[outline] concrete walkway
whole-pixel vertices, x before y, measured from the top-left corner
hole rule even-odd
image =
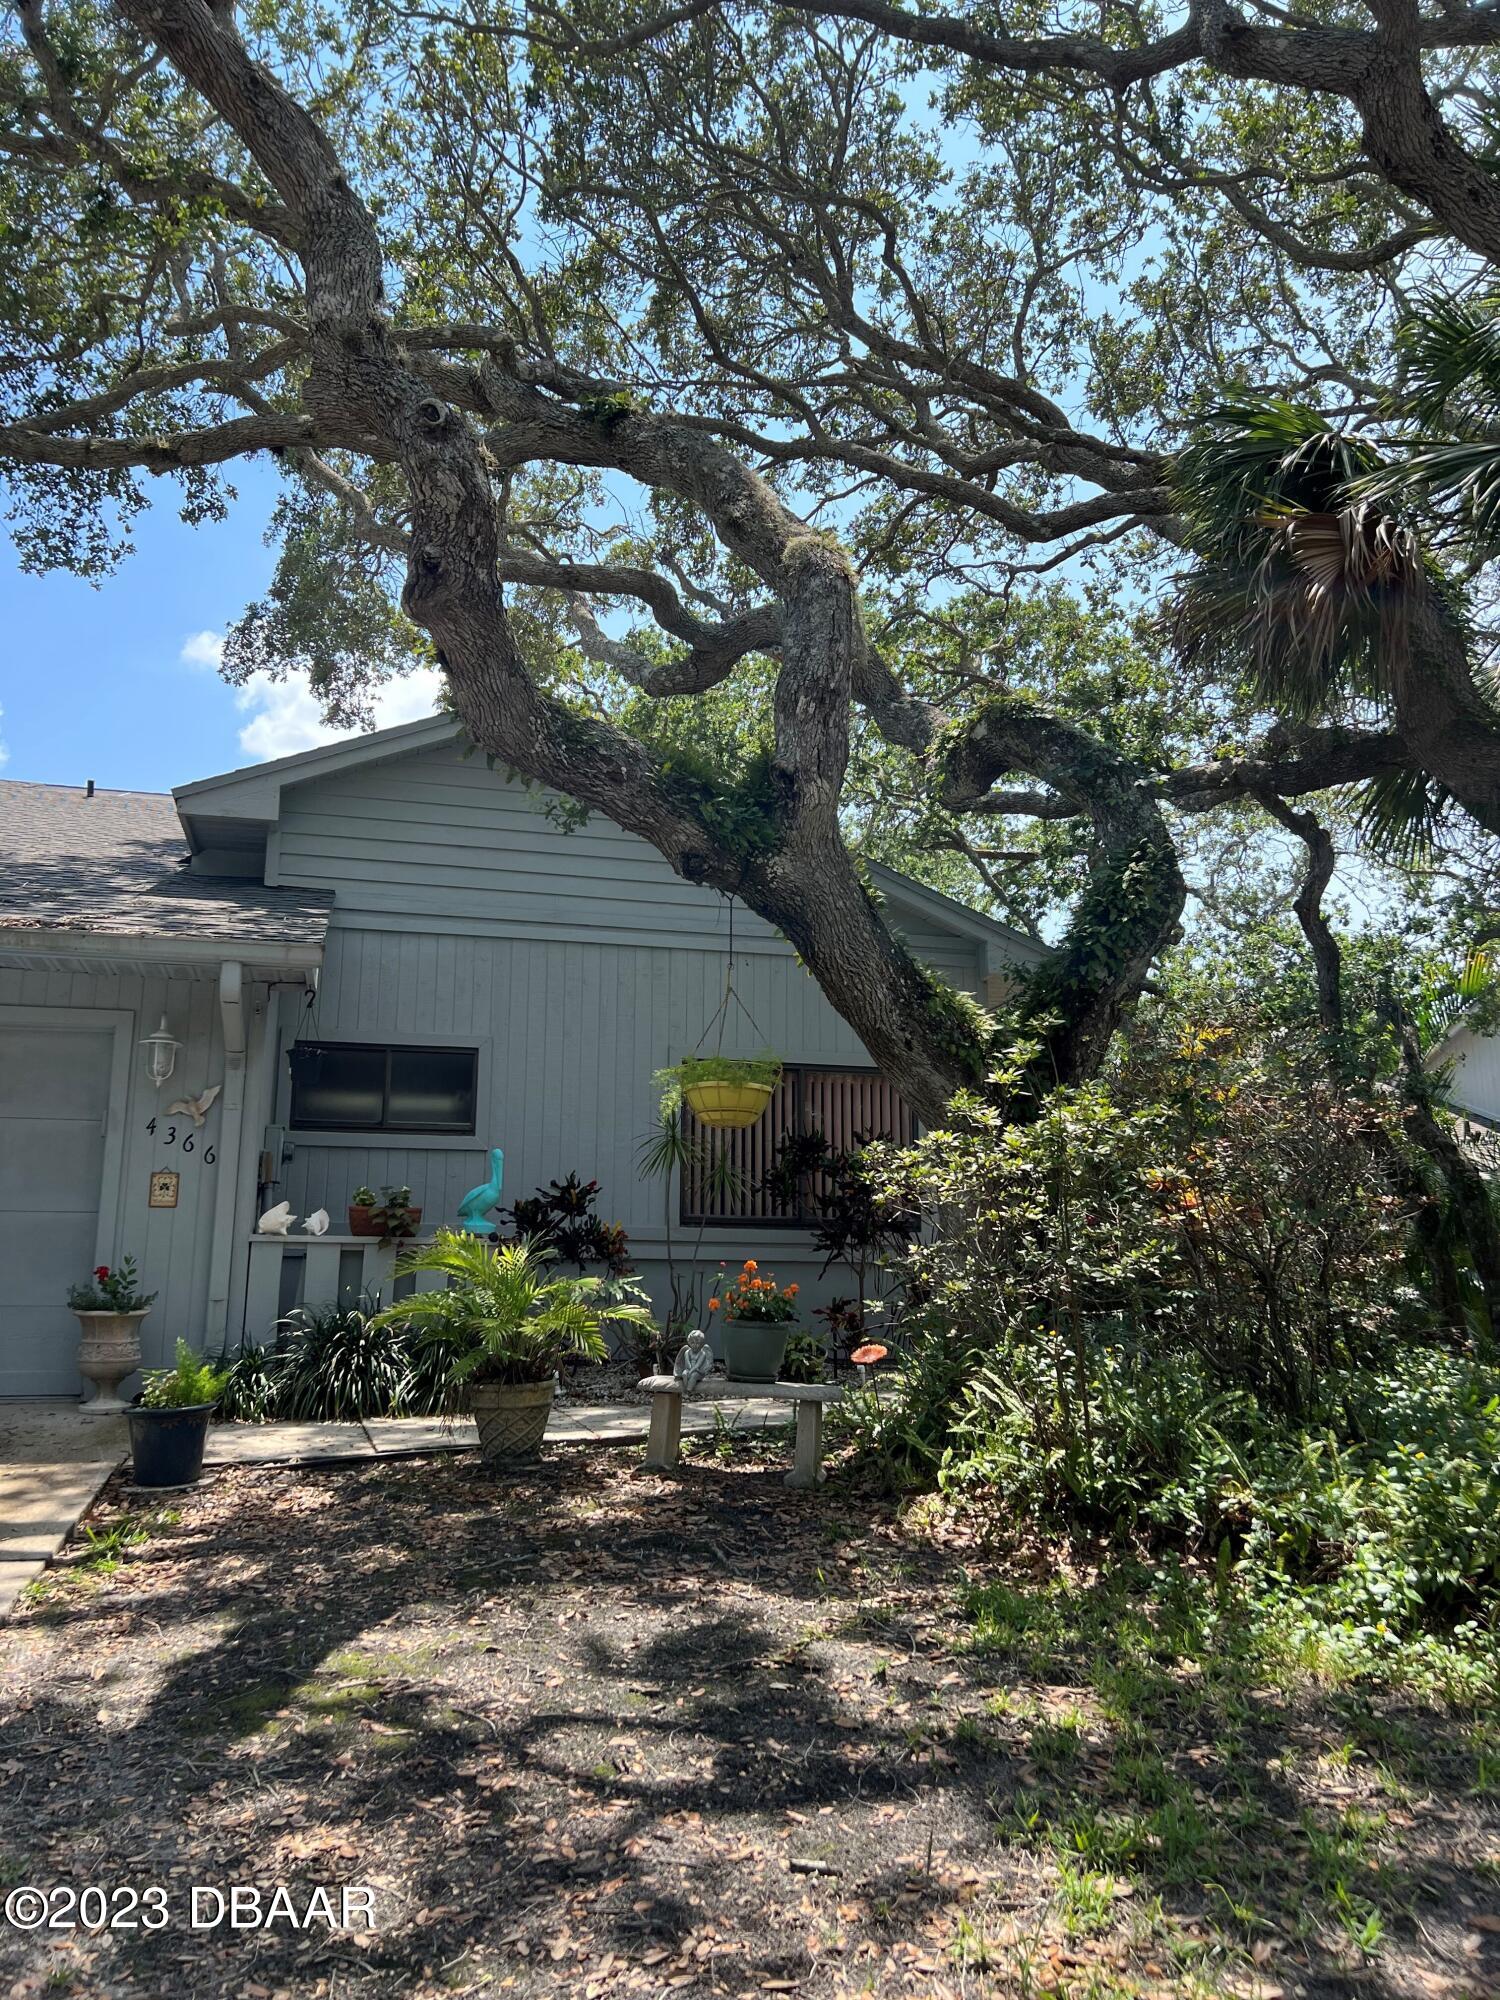
[[[124,1415],[93,1417],[75,1401],[0,1403],[0,1619],[9,1611],[20,1591],[51,1562],[129,1449]],[[362,1423],[223,1425],[211,1427],[205,1451],[205,1469],[247,1465],[310,1465],[475,1449],[476,1431],[470,1420],[374,1419]],[[645,1441],[649,1417],[648,1405],[557,1405],[548,1420],[547,1443],[626,1443]],[[743,1432],[790,1421],[790,1405],[764,1399],[719,1404],[696,1404],[683,1410],[683,1433],[713,1432],[717,1409],[726,1427]]]
[[[7,1612],[20,1591],[53,1559],[124,1455],[128,1441],[124,1415],[94,1416],[75,1402],[0,1403],[0,1617]]]
[[[475,1449],[477,1436],[472,1420],[445,1421],[405,1418],[334,1424],[219,1425],[210,1430],[205,1453],[205,1467],[254,1464],[311,1464]],[[602,1404],[555,1406],[546,1433],[547,1444],[591,1442],[621,1444],[646,1440],[650,1412],[647,1405]],[[713,1432],[717,1410],[725,1426],[741,1432],[790,1421],[790,1406],[766,1398],[690,1406],[683,1412],[683,1433]]]

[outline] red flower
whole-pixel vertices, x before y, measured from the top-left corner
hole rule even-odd
[[[95,1269],[94,1276],[99,1280],[106,1280],[110,1274],[109,1266],[100,1266]]]

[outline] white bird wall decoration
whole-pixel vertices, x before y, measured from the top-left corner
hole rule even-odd
[[[259,1218],[257,1224],[258,1233],[286,1236],[294,1219],[291,1203],[283,1201],[263,1213]]]
[[[302,1226],[303,1233],[309,1236],[319,1237],[327,1232],[330,1222],[329,1212],[325,1208],[321,1208],[304,1219]]]
[[[167,1108],[166,1116],[185,1115],[191,1116],[195,1128],[201,1128],[208,1112],[221,1092],[223,1084],[216,1084],[208,1087],[196,1097],[183,1097],[172,1102]]]

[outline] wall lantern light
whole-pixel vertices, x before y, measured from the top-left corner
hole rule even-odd
[[[158,1029],[142,1041],[141,1046],[147,1050],[147,1063],[148,1073],[155,1087],[159,1089],[173,1074],[176,1056],[181,1044],[169,1031],[164,1014]]]

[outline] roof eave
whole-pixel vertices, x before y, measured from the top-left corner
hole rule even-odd
[[[155,967],[174,965],[216,968],[227,962],[238,962],[251,972],[299,975],[320,970],[324,955],[324,941],[190,936],[45,927],[0,926],[0,961],[65,957],[89,961],[123,961]]]

